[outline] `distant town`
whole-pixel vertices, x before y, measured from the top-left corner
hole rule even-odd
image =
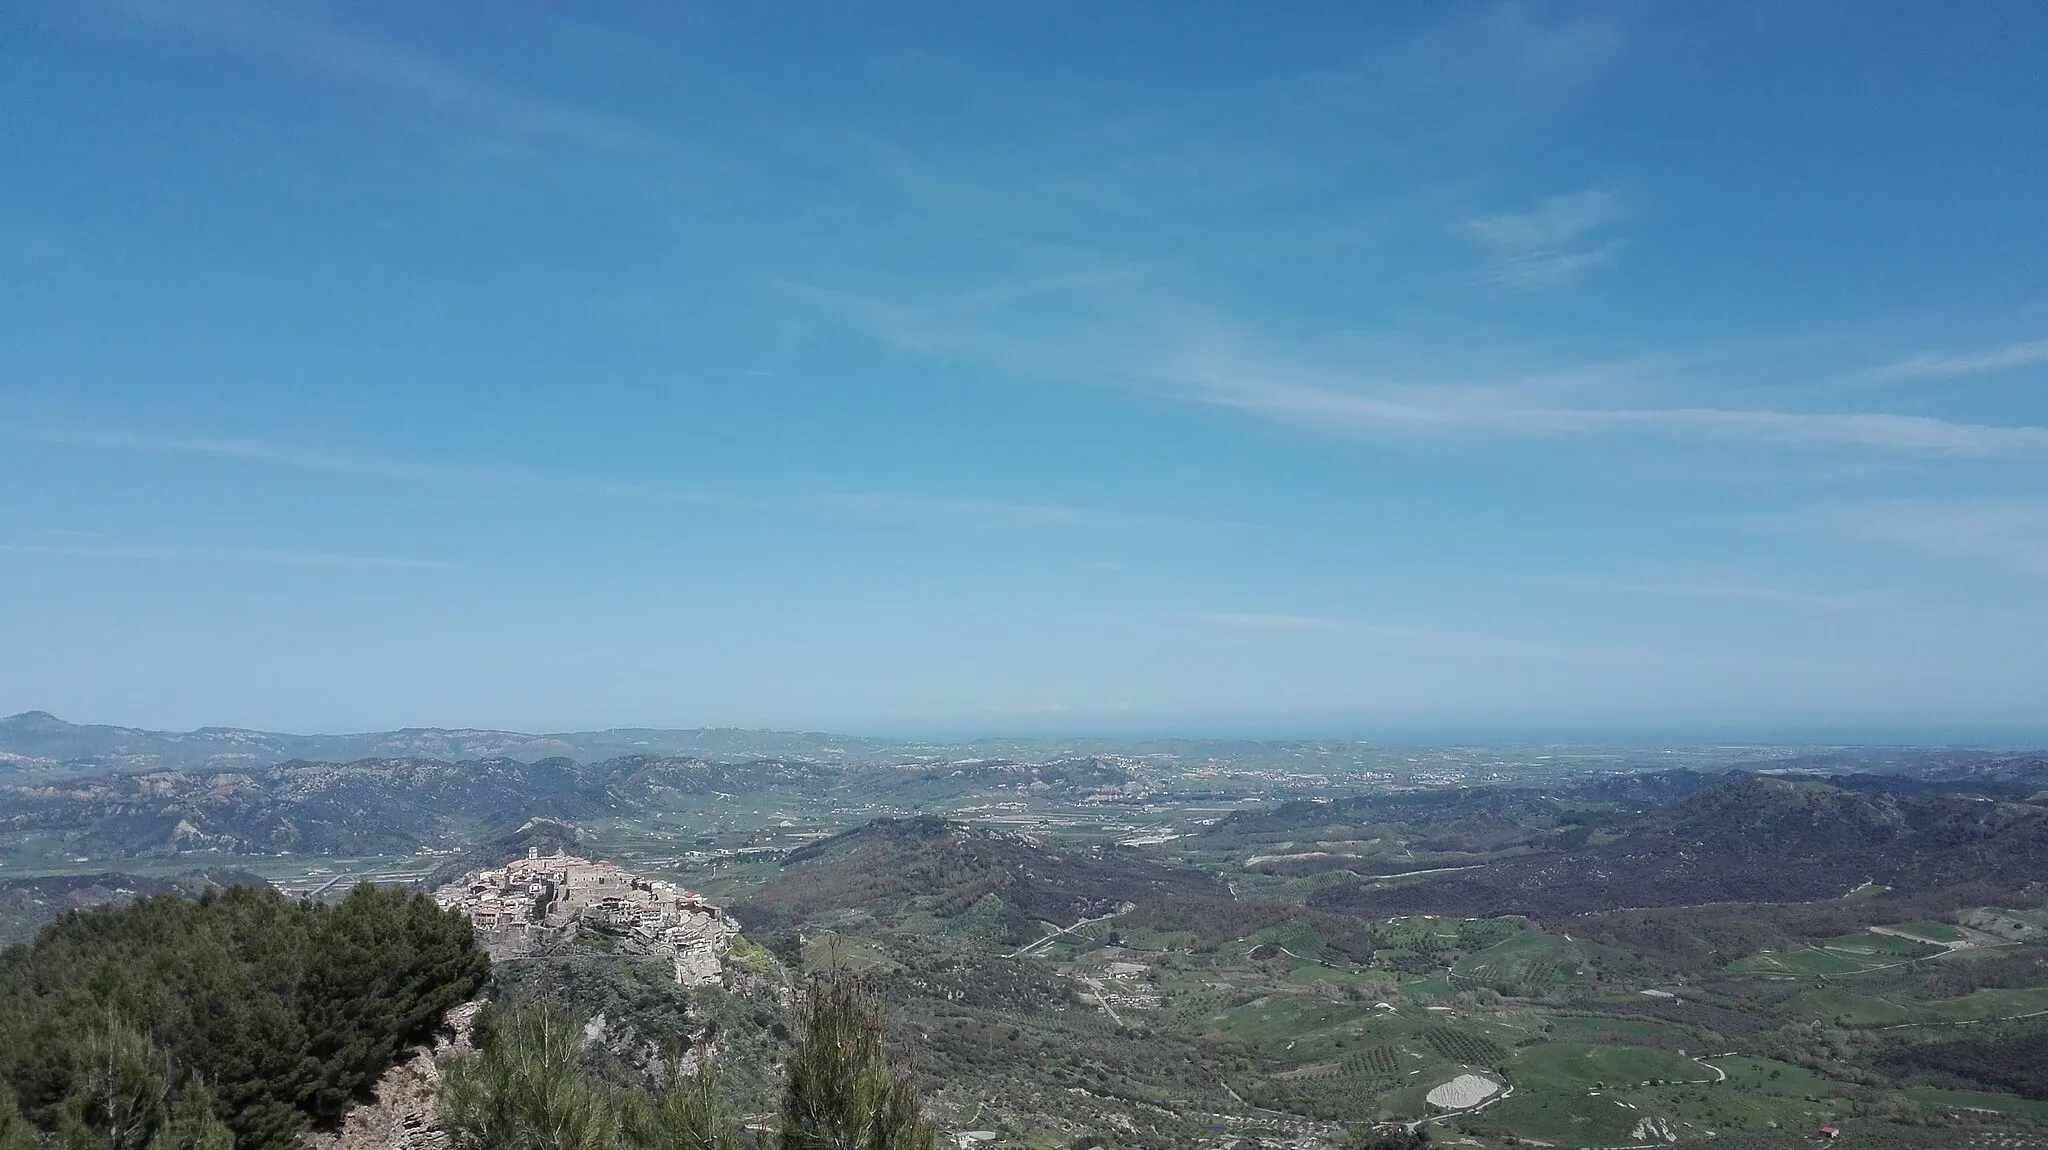
[[[462,911],[492,953],[507,958],[529,953],[580,928],[605,936],[631,952],[670,957],[678,984],[707,985],[719,983],[723,959],[740,924],[703,896],[665,880],[644,878],[609,862],[595,861],[559,852],[544,856],[531,847],[528,856],[494,869],[485,869],[439,888],[434,895],[441,907]]]

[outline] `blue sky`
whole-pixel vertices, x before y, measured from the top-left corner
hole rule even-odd
[[[887,733],[1244,732],[1392,736],[2027,739],[2048,729],[2048,136],[2048,25],[2032,5],[726,5],[31,3],[0,12],[0,712],[42,707],[81,721],[338,730],[402,726],[780,725]]]

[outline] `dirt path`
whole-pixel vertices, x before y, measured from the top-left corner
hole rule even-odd
[[[1057,939],[1089,925],[1109,920],[1129,912],[1136,907],[1132,904],[1126,903],[1105,915],[1083,919],[1068,927],[1056,930],[1006,956],[1010,958],[1021,957],[1048,945]]]
[[[1870,1028],[1878,1031],[1925,1027],[1952,1027],[1974,1025],[1985,1025],[1993,1023],[2026,1019],[2048,1015],[2048,1010],[2039,1010],[2012,1015],[1981,1019],[1968,1019],[1902,1023]]]

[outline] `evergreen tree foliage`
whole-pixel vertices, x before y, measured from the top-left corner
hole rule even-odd
[[[478,1048],[449,1066],[441,1099],[440,1123],[460,1150],[611,1150],[623,1145],[642,1150],[737,1150],[740,1125],[708,1056],[700,1053],[694,1072],[671,1071],[652,1091],[607,1082],[586,1057],[584,1032],[579,1020],[554,1002],[540,1001],[486,1010],[479,1018],[473,1035]]]
[[[938,1131],[920,1112],[915,1081],[908,1070],[889,1063],[880,1004],[844,969],[832,969],[813,979],[808,988],[803,1031],[784,1063],[787,1079],[779,1144],[782,1150],[931,1150],[937,1145]]]
[[[553,1001],[539,1000],[484,1010],[474,1030],[475,1050],[452,1063],[445,1074],[439,1119],[458,1150],[727,1150],[760,1143],[747,1140],[740,1117],[705,1049],[686,1072],[672,1056],[669,1071],[653,1088],[606,1079],[578,1018]],[[812,982],[807,993],[804,1031],[784,1061],[787,1083],[776,1145],[784,1150],[937,1150],[938,1129],[921,1115],[913,1076],[888,1060],[880,1004],[856,981],[836,967]]]
[[[461,1150],[616,1150],[622,1140],[625,1100],[585,1064],[583,1028],[569,1012],[554,1003],[542,1002],[505,1010],[487,1009],[479,1018],[474,1034],[479,1049],[455,1062],[446,1073],[441,1103],[441,1124]]]
[[[334,907],[292,900],[274,891],[240,887],[192,901],[166,895],[67,915],[44,929],[33,943],[0,952],[0,1078],[25,1126],[78,1146],[122,1150],[224,1150],[230,1141],[246,1150],[291,1150],[308,1124],[329,1124],[387,1068],[401,1048],[428,1035],[446,1010],[475,993],[488,975],[488,960],[461,917],[440,911],[429,898],[365,885]]]
[[[679,1069],[679,1059],[670,1058],[672,1068],[652,1097],[629,1112],[628,1131],[629,1141],[641,1150],[737,1150],[741,1125],[722,1087],[708,1051],[699,1051],[694,1069],[686,1073]]]
[[[112,1015],[86,1032],[78,1050],[78,1072],[66,1107],[65,1122],[75,1130],[91,1131],[96,1143],[110,1150],[142,1150],[167,1111],[173,1071],[168,1056],[138,1031]]]
[[[316,1119],[336,1119],[351,1098],[395,1060],[399,1051],[418,1036],[430,1032],[447,1011],[476,991],[485,968],[476,949],[444,945],[449,917],[429,899],[365,885],[313,924],[302,986],[308,999],[326,1004],[325,1013],[309,1022],[308,1051],[319,1067],[309,1090],[309,1109]]]
[[[41,1135],[20,1112],[18,1100],[11,1088],[0,1082],[0,1150],[32,1150],[41,1144]]]
[[[149,1150],[234,1150],[233,1132],[219,1119],[215,1111],[216,1102],[211,1092],[196,1078],[188,1078],[185,1084],[172,1099],[164,1119],[149,1142]]]

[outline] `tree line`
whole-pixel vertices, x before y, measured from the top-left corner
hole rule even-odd
[[[52,1143],[81,1150],[291,1150],[308,1127],[332,1125],[352,1100],[365,1094],[405,1047],[430,1035],[448,1009],[472,997],[488,978],[489,962],[462,916],[443,911],[427,896],[362,885],[333,906],[288,898],[272,890],[237,886],[193,900],[167,895],[65,915],[28,943],[0,952],[0,1148]]]

